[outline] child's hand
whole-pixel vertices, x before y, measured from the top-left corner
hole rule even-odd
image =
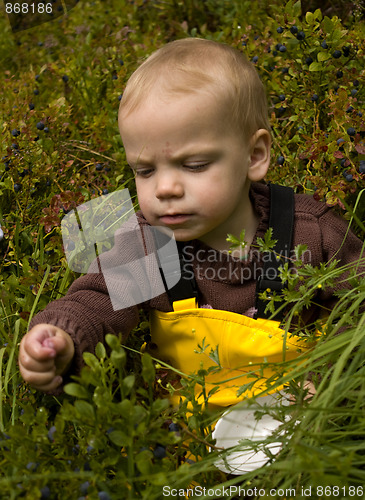
[[[38,324],[31,329],[23,338],[20,344],[19,357],[19,364],[20,372],[25,381],[37,390],[46,391],[54,391],[62,382],[62,376],[69,368],[74,355],[74,344],[69,334],[63,330],[55,326],[48,324]]]

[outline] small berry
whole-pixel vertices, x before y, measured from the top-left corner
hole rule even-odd
[[[298,33],[298,29],[297,26],[293,25],[295,26],[293,26],[290,28],[290,32],[294,35]]]
[[[281,45],[279,49],[279,51],[283,53],[287,51],[287,49],[285,45]]]
[[[357,87],[358,85],[359,87],[359,81],[358,80],[354,80],[353,82],[353,86]]]
[[[342,78],[343,76],[343,72],[340,70],[339,69],[336,73],[336,75],[338,78]]]
[[[313,94],[311,100],[314,102],[318,100],[318,95],[317,94]]]
[[[30,110],[34,110],[34,104],[33,103],[29,103],[29,108]]]
[[[333,57],[336,58],[336,59],[341,57],[342,56],[342,52],[339,50],[335,50],[332,54]]]
[[[170,423],[169,426],[169,431],[172,432],[178,432],[180,429],[179,425],[175,423]]]
[[[124,61],[121,59],[118,60],[118,61],[121,66],[123,66],[124,65]]]
[[[158,459],[163,459],[165,456],[166,458],[166,449],[165,447],[161,445],[157,445],[154,450],[153,453],[154,457]]]
[[[282,27],[278,27],[277,29],[277,33],[282,34],[284,32],[284,28]]]
[[[44,122],[38,122],[36,126],[38,130],[43,130],[45,126],[43,123]]]
[[[97,171],[101,171],[103,168],[103,164],[99,163],[96,164],[96,169]]]
[[[35,80],[38,81],[40,79],[40,75],[39,74],[35,76]]]
[[[62,78],[62,79],[65,83],[68,82],[69,78],[67,75],[63,75]]]
[[[347,130],[347,132],[349,136],[353,136],[356,135],[356,131],[353,127],[349,127]]]
[[[80,487],[80,492],[84,495],[86,495],[88,491],[88,489],[90,485],[89,481],[85,481],[87,482],[82,483]]]
[[[345,57],[348,57],[350,52],[350,47],[346,46],[344,47],[343,48],[343,53]]]
[[[325,39],[321,44],[321,47],[324,49],[328,49],[328,45]]]
[[[300,41],[304,40],[305,38],[305,33],[303,31],[299,31],[297,35],[296,34],[296,38]]]
[[[104,491],[100,491],[99,493],[98,491],[98,496],[99,500],[111,500],[111,499],[108,493]]]
[[[347,174],[345,177],[345,178],[347,182],[351,182],[353,179],[353,175],[351,174]]]
[[[283,165],[285,161],[285,158],[283,156],[279,156],[277,159],[277,164],[279,165]]]
[[[351,106],[349,106],[346,111],[346,113],[352,113],[354,110],[355,109]]]
[[[49,498],[50,498],[51,493],[50,489],[47,485],[41,488],[41,499],[39,500],[45,500]]]
[[[345,142],[345,139],[341,138],[340,138],[336,141],[338,146],[340,146],[341,143]]]
[[[104,195],[109,193],[108,189],[103,189],[102,194]]]
[[[309,56],[309,57],[306,58],[305,62],[308,66],[309,65],[313,62],[313,58]]]
[[[346,158],[342,158],[340,161],[340,163],[341,167],[347,166],[345,165],[347,161],[347,160]]]
[[[351,92],[351,96],[354,97],[357,93],[358,92],[357,89],[352,89]]]
[[[257,57],[259,56],[255,56],[252,58],[252,62],[255,63],[257,63],[259,58]]]
[[[363,174],[365,174],[365,160],[361,160],[360,163],[359,168],[359,172]]]
[[[279,95],[279,100],[281,101],[285,101],[286,97],[284,94],[280,94],[282,95]]]
[[[282,73],[284,74],[288,74],[289,70],[289,68],[287,67],[283,67],[281,70]]]
[[[17,183],[15,184],[14,185],[14,190],[15,192],[19,192],[21,189],[21,185]]]
[[[34,89],[33,93],[35,94],[33,95],[39,95],[39,90],[38,89]]]
[[[20,133],[17,129],[13,129],[11,133],[13,137],[16,137],[20,135]]]
[[[44,130],[45,133],[48,133],[49,132],[49,128],[47,127],[45,127]]]

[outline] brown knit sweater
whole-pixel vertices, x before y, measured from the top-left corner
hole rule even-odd
[[[90,273],[77,279],[70,287],[66,296],[49,304],[46,308],[32,319],[30,327],[40,323],[48,323],[58,326],[70,334],[75,344],[75,356],[71,372],[77,375],[83,363],[81,354],[85,351],[93,352],[96,344],[103,341],[107,333],[117,334],[121,332],[125,338],[133,328],[138,325],[140,307],[146,310],[155,309],[167,312],[172,310],[166,292],[145,303],[120,310],[113,309],[103,275],[99,273]],[[232,311],[239,314],[252,315],[255,302],[256,277],[258,277],[262,266],[258,252],[251,251],[247,260],[241,261],[211,248],[196,239],[186,243],[186,257],[192,263],[199,292],[199,306]],[[293,237],[293,248],[300,244],[307,244],[308,250],[305,255],[306,261],[314,265],[326,262],[335,254],[341,265],[353,262],[360,257],[362,243],[353,233],[349,232],[344,243],[340,249],[349,224],[332,212],[329,207],[307,195],[295,195],[295,221]],[[269,188],[265,184],[253,183],[250,192],[251,200],[260,220],[251,248],[254,250],[258,237],[263,238],[268,227],[269,213]],[[317,300],[324,308],[332,309],[334,302],[332,292],[327,289],[320,293]],[[303,311],[302,320],[307,323],[314,320],[320,311],[314,306]],[[148,225],[142,214],[138,213],[139,222],[142,227]],[[113,251],[123,251],[116,244]],[[338,283],[335,289],[346,286]]]

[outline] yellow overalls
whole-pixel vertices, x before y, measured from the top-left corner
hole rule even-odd
[[[280,321],[267,320],[264,313],[265,304],[257,299],[256,303],[260,317],[256,319],[228,311],[199,308],[195,297],[187,289],[187,280],[181,280],[181,289],[169,296],[174,310],[168,313],[154,310],[150,314],[150,320],[152,341],[157,347],[152,354],[185,374],[199,371],[202,365],[204,369],[218,365],[209,356],[209,350],[218,348],[219,361],[223,369],[217,373],[210,373],[206,379],[206,393],[223,381],[219,391],[210,396],[209,403],[223,407],[235,404],[241,399],[249,397],[267,389],[265,381],[275,373],[271,364],[291,360],[299,356],[306,347],[305,343],[285,336],[285,332],[279,327]],[[273,227],[273,237],[277,242],[274,248],[275,256],[274,260],[265,264],[267,270],[259,282],[258,292],[270,288],[279,290],[284,287],[278,277],[278,268],[282,263],[276,259],[277,255],[286,256],[291,248],[294,214],[294,197],[292,189],[280,186],[270,185],[270,214],[269,227]],[[243,393],[241,398],[237,400],[237,391],[242,385],[254,382],[252,387]],[[202,355],[195,352],[204,343],[209,346]],[[279,391],[277,386],[273,392]]]
[[[284,337],[285,332],[279,326],[280,322],[261,318],[253,319],[243,315],[221,310],[198,308],[195,297],[173,302],[174,312],[153,311],[150,316],[152,340],[158,346],[153,355],[186,374],[198,371],[203,366],[204,370],[217,365],[209,356],[210,350],[218,347],[219,360],[222,367],[218,372],[209,374],[205,380],[207,393],[218,384],[221,389],[210,397],[209,403],[220,406],[229,406],[237,403],[240,399],[249,397],[266,389],[265,381],[274,374],[272,363],[281,363],[284,359],[284,348],[286,361],[294,359],[306,348],[304,343]],[[241,398],[237,399],[237,392],[240,387],[251,382],[253,386],[242,394]],[[197,353],[198,345],[202,345],[209,345],[203,354]],[[266,368],[259,365],[267,362]],[[274,393],[281,389],[276,387]]]

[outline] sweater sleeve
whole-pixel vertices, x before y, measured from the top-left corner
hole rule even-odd
[[[354,234],[352,230],[348,230],[348,222],[335,214],[332,210],[328,210],[323,213],[319,219],[319,223],[322,237],[323,262],[329,262],[333,259],[339,260],[337,267],[348,266],[353,269],[356,265],[358,275],[365,276],[365,250],[363,250],[364,245],[362,241]],[[348,270],[338,277],[333,287],[329,288],[323,292],[322,299],[331,310],[339,299],[332,293],[346,288],[350,289],[350,284],[344,280],[350,275]]]

